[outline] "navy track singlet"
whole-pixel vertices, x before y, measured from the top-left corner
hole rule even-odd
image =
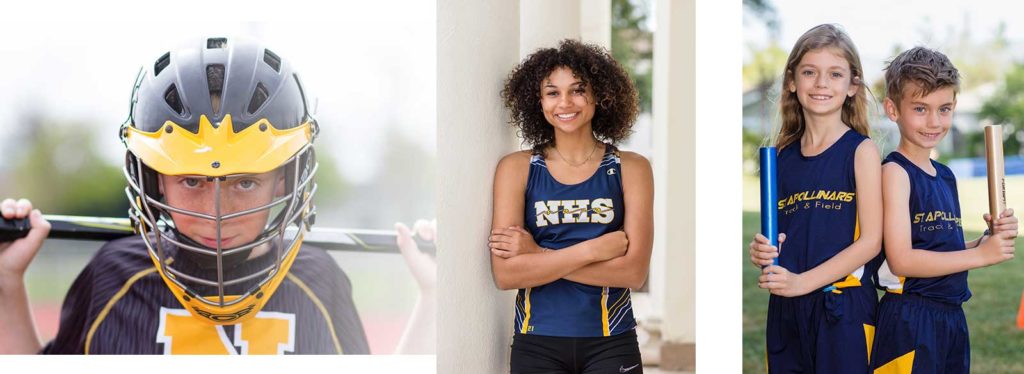
[[[777,205],[779,221],[779,233],[785,233],[787,237],[780,250],[779,265],[795,273],[802,273],[814,268],[831,258],[854,242],[860,235],[857,211],[856,186],[854,165],[856,149],[867,137],[849,129],[831,146],[816,156],[803,156],[799,142],[795,142],[782,149],[778,156],[778,182],[779,200]],[[838,288],[862,285],[873,277],[878,265],[876,261],[872,261],[833,285]]]
[[[936,175],[930,175],[916,165],[899,152],[892,152],[884,159],[883,164],[892,162],[902,167],[908,175],[910,184],[909,211],[912,234],[912,248],[941,252],[965,250],[964,234],[961,223],[961,214],[955,176],[949,168],[939,162],[930,160],[936,171]],[[888,292],[917,295],[946,303],[959,305],[972,297],[967,282],[967,271],[932,278],[908,278],[894,276],[885,265],[879,272],[879,282]]]
[[[566,185],[555,180],[548,170],[543,155],[534,154],[531,160],[525,196],[525,224],[540,247],[557,250],[622,229],[624,218],[623,194],[619,154],[614,146],[608,144],[599,168],[589,179],[575,185]],[[515,330],[517,334],[530,334],[567,337],[595,337],[616,335],[635,328],[629,289],[591,286],[564,279],[559,279],[549,284],[518,290],[516,301]]]

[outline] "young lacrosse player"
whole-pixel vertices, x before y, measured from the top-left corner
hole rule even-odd
[[[74,281],[65,299],[57,338],[43,346],[32,323],[23,278],[26,269],[45,239],[49,225],[27,200],[3,200],[0,207],[4,219],[30,218],[33,228],[26,238],[0,245],[0,344],[3,353],[150,354],[369,354],[366,336],[352,299],[352,286],[334,259],[323,250],[303,244],[303,233],[313,224],[316,163],[313,146],[320,128],[309,111],[303,87],[291,63],[259,43],[238,38],[208,38],[162,55],[140,73],[133,90],[129,120],[121,126],[120,136],[127,149],[124,170],[136,236],[106,243]],[[398,227],[405,247],[410,246],[409,229]]]

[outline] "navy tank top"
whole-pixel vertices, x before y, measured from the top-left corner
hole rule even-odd
[[[853,243],[860,236],[857,209],[857,196],[854,163],[856,148],[868,138],[853,130],[848,130],[831,146],[816,156],[803,156],[799,140],[780,150],[778,157],[778,182],[779,200],[777,205],[779,221],[779,233],[785,233],[787,237],[780,250],[779,265],[792,272],[803,273],[820,265]],[[826,290],[871,284],[878,267],[880,260],[870,262],[829,286]]]
[[[525,223],[539,247],[558,250],[623,228],[624,215],[623,194],[619,154],[614,146],[607,145],[600,165],[593,175],[583,182],[571,185],[562,184],[552,177],[541,154],[532,155],[525,195],[526,201],[524,215]],[[591,286],[564,279],[559,279],[545,285],[518,290],[516,300],[515,333],[568,337],[596,337],[616,335],[635,328],[629,289]]]
[[[949,168],[939,162],[930,160],[936,171],[936,175],[930,175],[916,165],[899,152],[892,152],[884,159],[883,164],[893,162],[905,169],[910,181],[909,212],[911,223],[912,248],[940,252],[965,250],[965,244],[955,176]],[[972,297],[967,282],[968,271],[964,271],[943,276],[926,278],[906,278],[893,275],[886,264],[879,271],[879,284],[891,293],[912,294],[951,304],[959,305]]]

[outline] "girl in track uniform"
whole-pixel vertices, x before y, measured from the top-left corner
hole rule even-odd
[[[763,267],[758,286],[771,292],[767,322],[766,364],[770,373],[810,372],[829,373],[866,373],[868,368],[877,297],[872,280],[877,270],[882,230],[882,211],[879,150],[869,138],[868,100],[861,63],[856,48],[848,36],[834,25],[820,25],[808,31],[798,39],[787,60],[780,103],[782,126],[777,138],[779,242],[783,250],[770,246],[766,237],[758,233],[750,245],[751,261]],[[771,264],[777,256],[779,265]]]
[[[629,290],[642,286],[648,274],[653,234],[653,178],[649,162],[638,154],[618,150],[615,145],[626,137],[638,113],[638,95],[629,77],[605,49],[567,39],[554,48],[538,49],[511,72],[502,92],[512,123],[532,149],[509,154],[498,163],[494,184],[494,206],[490,243],[492,268],[497,286],[502,289],[518,289],[515,306],[514,333],[510,365],[512,373],[641,373],[642,369]]]

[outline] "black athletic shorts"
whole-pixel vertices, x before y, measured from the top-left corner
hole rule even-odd
[[[606,373],[627,374],[638,374],[643,372],[637,337],[635,330],[630,330],[621,334],[607,337],[588,337],[580,338],[543,336],[518,333],[514,335],[511,350],[510,366],[512,374],[546,374],[550,373],[569,374],[602,374]]]

